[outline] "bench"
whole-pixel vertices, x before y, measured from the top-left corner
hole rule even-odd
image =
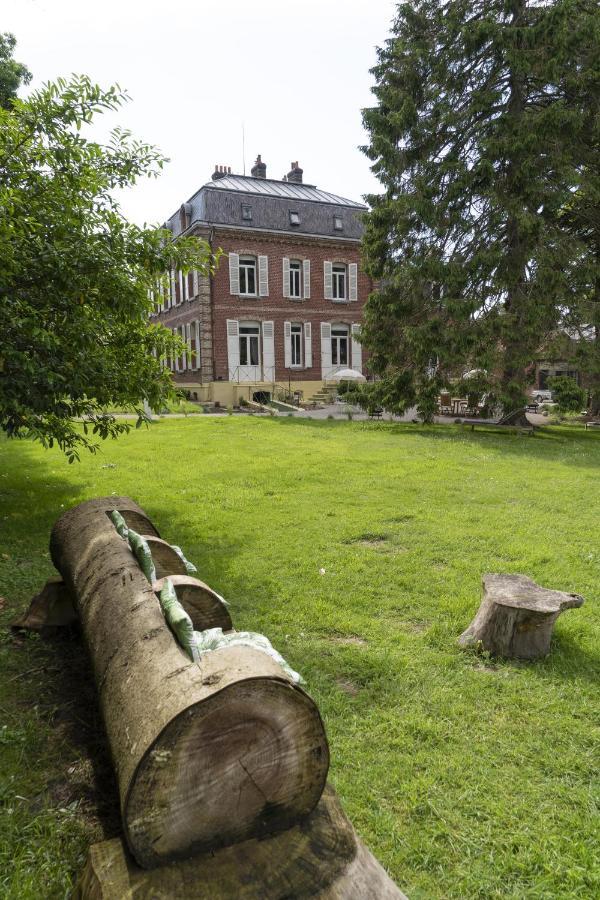
[[[598,421],[590,421],[585,423],[585,430],[589,430],[587,429],[592,428],[600,427],[600,422]]]
[[[382,419],[383,413],[383,408],[380,407],[376,407],[369,411],[369,419]]]
[[[472,431],[478,426],[485,426],[489,428],[497,428],[523,434],[533,435],[536,427],[526,419],[527,408],[522,408],[508,413],[496,422],[487,422],[476,419],[463,419],[461,424],[470,426]]]

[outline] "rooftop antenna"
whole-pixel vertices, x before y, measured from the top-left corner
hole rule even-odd
[[[245,168],[245,135],[244,122],[242,122],[242,139],[243,161],[243,175],[245,176],[246,173]]]

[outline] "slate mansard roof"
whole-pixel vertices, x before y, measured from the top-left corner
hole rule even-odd
[[[228,174],[206,183],[184,204],[187,217],[188,227],[196,223],[200,224],[243,227],[249,230],[264,230],[356,240],[362,238],[363,228],[360,215],[367,211],[366,205],[320,190],[313,185],[289,182],[257,177]],[[175,236],[182,232],[180,210],[168,219],[168,226]],[[251,220],[242,219],[242,205],[251,207]],[[298,213],[299,224],[291,225],[290,212]],[[334,229],[334,216],[341,217],[342,229]]]

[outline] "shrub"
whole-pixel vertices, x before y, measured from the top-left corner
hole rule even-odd
[[[568,376],[559,376],[549,379],[548,383],[551,390],[559,412],[563,413],[572,412],[580,412],[585,405],[586,395],[585,391],[580,387],[574,379]]]

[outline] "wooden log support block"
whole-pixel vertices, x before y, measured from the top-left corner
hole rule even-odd
[[[92,845],[83,871],[73,895],[73,900],[121,900],[134,897],[138,900],[155,900],[159,898],[183,898],[190,900],[300,900],[307,897],[319,900],[407,900],[379,863],[357,837],[333,790],[328,786],[315,810],[305,819],[283,833],[259,841],[255,839],[148,871],[140,868],[130,856],[121,840],[115,839]]]
[[[160,538],[160,534],[150,519],[140,509],[120,508],[114,505],[110,511],[115,508],[121,514],[126,523],[127,527],[140,534],[149,535]]]
[[[142,536],[147,542],[151,552],[156,572],[156,579],[159,580],[172,575],[188,575],[187,570],[184,562],[178,554],[169,543],[151,534],[144,533]]]
[[[534,659],[545,656],[549,653],[552,634],[555,622],[562,611],[569,608],[580,607],[584,601],[580,595],[542,588],[527,576],[517,575],[488,574],[483,577],[483,598],[476,617],[459,639],[459,646],[464,647],[479,645],[494,656],[510,658]]]
[[[125,838],[138,864],[147,869],[178,858],[286,829],[308,815],[319,801],[327,775],[329,755],[323,724],[315,703],[267,654],[243,645],[204,654],[199,664],[192,663],[173,637],[163,617],[158,599],[127,545],[118,534],[107,514],[112,508],[142,511],[130,499],[109,497],[84,503],[66,512],[53,527],[50,545],[51,556],[74,598],[91,660],[105,726],[117,777]]]
[[[227,607],[220,596],[209,587],[197,578],[186,575],[169,576],[179,601],[192,620],[194,629],[200,631],[218,627],[227,632],[233,628],[232,621]],[[154,591],[158,594],[163,586],[165,579],[161,579],[153,584]]]
[[[11,624],[11,628],[16,631],[25,630],[42,631],[47,628],[62,627],[74,624],[78,618],[73,599],[65,583],[61,577],[52,577],[46,583],[40,592],[32,598],[29,608],[23,616]]]

